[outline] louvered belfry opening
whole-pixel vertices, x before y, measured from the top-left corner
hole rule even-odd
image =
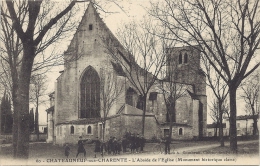
[[[96,118],[100,117],[100,79],[97,72],[93,67],[89,66],[85,72],[81,80],[80,87],[80,118]]]

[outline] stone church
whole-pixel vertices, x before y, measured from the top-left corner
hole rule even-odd
[[[100,36],[108,39],[112,46],[120,50],[120,55],[127,63],[126,51],[109,29],[100,17],[92,3],[89,4],[67,50],[64,54],[64,70],[57,79],[54,92],[49,95],[50,99],[50,108],[46,110],[47,114],[47,123],[48,127],[47,142],[52,142],[57,144],[72,143],[76,143],[79,136],[92,139],[98,137],[102,137],[102,125],[100,119],[102,119],[101,82],[101,72],[105,70],[115,75],[118,86],[122,87],[123,91],[112,106],[107,117],[104,137],[106,138],[113,136],[120,138],[127,132],[141,134],[142,118],[143,111],[138,107],[139,99],[138,91],[129,82],[124,74],[123,68],[109,54],[103,43],[104,41]],[[172,134],[172,138],[177,140],[192,139],[206,136],[207,112],[207,102],[205,76],[200,68],[200,52],[190,47],[176,47],[167,49],[167,75],[171,74],[170,70],[173,65],[177,65],[179,75],[178,82],[186,85],[185,95],[177,100],[176,105],[175,119],[173,125]],[[144,136],[146,139],[159,138],[169,133],[169,120],[164,99],[162,94],[155,84],[151,89],[147,98],[147,110],[145,120],[145,131]]]

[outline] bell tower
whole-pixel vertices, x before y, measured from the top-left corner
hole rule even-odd
[[[167,78],[172,77],[173,77],[176,82],[193,85],[194,91],[195,94],[200,95],[206,95],[206,87],[205,76],[203,72],[200,67],[200,51],[196,48],[190,46],[186,46],[184,47],[180,47],[168,48],[167,51],[167,65],[166,72]]]

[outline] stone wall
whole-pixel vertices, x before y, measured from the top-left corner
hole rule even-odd
[[[85,124],[81,125],[71,124],[62,124],[56,126],[56,144],[60,145],[64,145],[65,143],[76,144],[77,144],[78,140],[79,140],[79,136],[82,136],[84,140],[85,139],[90,139],[92,140],[98,137],[98,133],[99,129],[98,128],[98,124]],[[71,126],[75,127],[74,128],[74,133],[71,133]],[[88,127],[91,127],[91,131],[89,134],[88,131]]]
[[[195,137],[199,137],[199,100],[193,100],[193,115],[192,113],[193,122],[192,124],[193,128],[192,135]]]
[[[117,116],[113,118],[112,118],[107,121],[107,131],[106,140],[108,140],[110,136],[114,137],[118,138],[117,139],[122,137],[123,136],[123,132],[124,124],[121,116]]]
[[[124,133],[129,132],[139,134],[141,135],[142,133],[142,115],[135,115],[122,113],[122,114],[119,115],[109,119],[108,121],[107,119],[106,130],[106,134],[105,138],[107,139],[111,136],[118,137],[116,138],[121,138],[126,134]],[[160,134],[160,129],[157,124],[155,117],[147,115],[145,119],[145,132],[144,137],[147,139],[149,139]]]
[[[124,117],[126,121],[125,126],[125,133],[126,131],[128,132],[135,133],[141,135],[142,133],[142,116],[137,116],[127,115],[122,116]],[[150,139],[154,136],[159,136],[160,134],[160,130],[157,125],[155,118],[152,116],[147,116],[145,119],[145,131],[144,136],[146,139]]]
[[[51,111],[47,113],[47,138],[46,142],[49,143],[53,142],[54,130],[54,122],[53,115],[53,111]]]

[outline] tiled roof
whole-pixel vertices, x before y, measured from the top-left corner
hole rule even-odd
[[[193,127],[191,125],[180,123],[173,123],[173,126],[188,127]],[[160,123],[161,126],[168,126],[171,124],[168,122],[163,122],[165,123]]]
[[[65,124],[93,124],[98,122],[102,119],[98,118],[86,118],[82,119],[79,119],[70,121],[62,122],[63,123],[59,123],[56,125]]]
[[[259,116],[257,115],[240,115],[242,116],[237,116],[237,118],[235,119],[239,120],[243,120],[256,118],[259,119]]]
[[[219,128],[219,124],[215,123],[211,124],[207,124],[207,128]],[[226,123],[223,123],[223,128],[226,128]]]
[[[119,110],[117,113],[118,114],[128,115],[131,116],[139,116],[143,114],[143,111],[140,109],[134,107],[127,104],[124,104]],[[146,112],[146,116],[155,116],[154,114],[150,112]],[[127,112],[126,110],[125,106],[126,108],[127,106]]]
[[[63,124],[82,124],[80,125],[85,124],[94,124],[100,122],[101,122],[102,118],[83,118],[81,119],[80,119],[69,121],[64,122],[60,123],[56,124],[58,125]],[[116,117],[120,115],[113,115],[115,116],[107,117],[107,119],[111,119]]]

